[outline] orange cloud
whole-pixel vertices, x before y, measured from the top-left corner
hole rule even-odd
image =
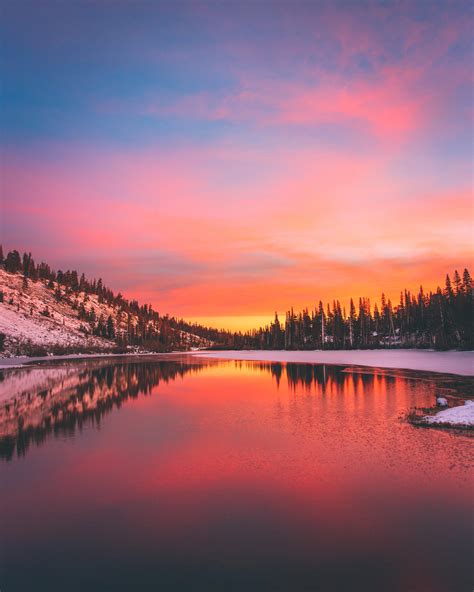
[[[416,289],[421,281],[428,289],[443,281],[444,274],[472,262],[472,195],[469,187],[439,191],[436,178],[416,181],[395,176],[384,153],[349,156],[308,147],[295,152],[284,147],[254,154],[223,146],[205,150],[156,150],[88,156],[86,177],[76,166],[77,159],[23,164],[9,158],[4,179],[7,246],[32,249],[38,257],[50,259],[55,266],[75,266],[103,279],[125,295],[153,303],[158,310],[186,317],[256,316],[270,319],[276,309],[281,313],[290,307],[314,306],[320,298],[327,302],[339,297],[346,306],[350,297],[361,295],[378,298],[382,289],[397,301],[400,288]],[[271,165],[273,174],[254,177],[249,185],[228,182],[237,161],[246,164],[246,158],[260,169]],[[44,248],[41,236],[50,236],[48,251]],[[27,233],[17,245],[18,228]],[[47,209],[49,216],[38,216]]]

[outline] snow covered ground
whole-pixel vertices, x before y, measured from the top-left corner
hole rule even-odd
[[[465,427],[470,426],[474,427],[474,401],[468,400],[463,405],[454,407],[440,411],[434,415],[425,416],[421,419],[423,423],[433,425],[442,425],[461,426]]]
[[[60,355],[36,356],[21,356],[5,358],[0,357],[0,369],[17,369],[23,367],[28,367],[33,365],[38,362],[50,362],[66,360],[102,359],[115,358],[138,358],[136,357],[148,358],[167,359],[171,356],[183,356],[189,353],[184,351],[160,353],[152,353],[144,351],[135,351],[128,353],[113,353],[108,352],[100,353],[79,353]]]
[[[357,365],[384,368],[405,369],[474,376],[474,351],[464,352],[452,351],[442,352],[427,350],[381,350],[307,351],[257,350],[246,350],[242,351],[227,351],[201,352],[192,354],[201,357],[230,359],[237,360],[248,360],[281,362],[340,364]]]
[[[43,280],[33,281],[29,280],[25,286],[22,275],[9,273],[0,268],[0,291],[3,295],[3,303],[0,299],[0,333],[5,336],[4,350],[0,352],[0,357],[10,357],[26,354],[41,355],[38,350],[45,353],[69,351],[95,352],[100,351],[104,352],[113,350],[116,346],[115,341],[92,335],[89,323],[79,318],[78,310],[81,305],[89,312],[93,310],[96,319],[112,317],[117,332],[127,332],[129,321],[132,326],[137,326],[138,320],[134,314],[129,315],[120,309],[99,301],[98,296],[94,294],[87,295],[83,292],[66,294],[63,288],[60,301],[56,297],[55,293]],[[184,331],[180,331],[181,343],[189,347],[203,347],[211,345],[210,341]]]
[[[27,286],[23,287],[23,276],[19,274],[10,274],[0,268],[0,289],[3,293],[3,303],[0,303],[0,333],[6,334],[5,349],[2,355],[14,355],[20,352],[23,353],[28,346],[39,346],[46,349],[58,346],[64,348],[77,348],[101,350],[111,349],[114,345],[111,341],[90,334],[87,327],[87,323],[81,322],[76,311],[67,300],[57,301],[52,290],[47,288],[43,281],[33,282],[29,280]],[[91,295],[87,304],[88,308],[94,308],[97,318],[102,314],[105,318],[114,311],[106,305],[98,302],[97,296]],[[81,301],[84,301],[85,295],[81,294]]]

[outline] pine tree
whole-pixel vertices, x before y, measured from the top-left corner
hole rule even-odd
[[[462,292],[462,282],[459,274],[457,270],[456,269],[453,276],[453,280],[455,292],[456,296]]]
[[[103,315],[101,314],[99,317],[94,333],[99,336],[106,337],[107,335],[107,329],[105,324]]]
[[[107,326],[106,333],[107,331],[107,336],[110,340],[115,338],[115,328],[113,319],[111,315],[109,315],[107,321]]]
[[[445,295],[448,300],[451,300],[454,294],[453,293],[451,282],[449,275],[449,274],[446,275],[445,284]]]
[[[4,266],[6,271],[12,273],[16,273],[20,271],[22,267],[22,263],[20,255],[17,250],[13,250],[8,253],[5,262]]]
[[[465,268],[463,273],[463,277],[462,290],[465,295],[471,295],[472,293],[472,280],[469,272],[467,268]]]
[[[377,303],[375,303],[374,308],[374,330],[375,336],[379,337],[378,336],[379,332],[380,318],[380,314],[378,308]]]
[[[352,298],[350,299],[349,320],[349,337],[350,347],[352,348],[354,345],[354,327],[356,320],[356,311],[354,303]]]
[[[319,314],[321,326],[321,345],[322,349],[324,349],[326,341],[325,326],[325,318],[324,307],[322,301],[319,301]]]

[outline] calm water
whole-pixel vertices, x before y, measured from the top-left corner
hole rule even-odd
[[[271,591],[356,590],[428,592],[472,590],[472,438],[413,427],[400,419],[409,407],[432,405],[438,381],[395,372],[366,374],[340,367],[244,362],[114,362],[109,360],[62,364],[4,372],[0,387],[0,400],[15,391],[16,404],[0,403],[1,553],[1,592],[55,590]]]

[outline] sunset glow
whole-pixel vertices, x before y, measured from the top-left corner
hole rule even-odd
[[[447,272],[473,266],[472,123],[472,11],[470,3],[331,2],[274,4],[141,3],[139,20],[133,3],[29,3],[26,16],[22,2],[3,4],[3,71],[0,229],[3,246],[25,249],[58,268],[75,268],[102,279],[115,290],[170,314],[230,329],[247,329],[270,321],[275,313],[339,298],[346,307],[351,296],[364,295],[378,301],[382,289],[397,302],[400,289],[436,288]]]

